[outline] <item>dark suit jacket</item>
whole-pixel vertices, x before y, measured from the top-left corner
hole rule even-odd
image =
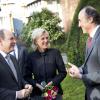
[[[23,76],[24,73],[26,71],[24,70],[27,63],[28,51],[26,47],[24,45],[17,43],[18,53],[18,63],[20,67],[20,70]]]
[[[33,95],[41,95],[41,91],[37,88],[35,86],[36,83],[42,84],[40,83],[44,81],[47,83],[51,81],[53,81],[53,84],[57,86],[58,86],[59,90],[59,93],[62,94],[62,90],[60,84],[64,78],[65,78],[67,73],[65,67],[64,63],[59,51],[55,49],[47,49],[44,53],[40,53],[38,50],[34,52],[33,52],[29,55],[28,62],[28,66],[26,68],[26,75],[23,77],[28,81],[34,86],[33,89]],[[32,74],[34,77],[34,79],[32,79]]]
[[[86,100],[100,100],[100,26],[97,30],[95,35],[93,39],[92,40],[92,46],[89,51],[86,46],[86,56],[84,64],[81,66],[80,71],[81,71],[83,75],[82,74],[82,79],[86,87]]]
[[[11,58],[13,62],[17,73],[18,81],[16,80],[11,70],[3,56],[0,54],[0,100],[15,100],[16,96],[16,91],[22,89],[24,85],[24,82],[20,73],[19,69],[17,65],[18,65],[15,58],[12,56],[11,57]]]

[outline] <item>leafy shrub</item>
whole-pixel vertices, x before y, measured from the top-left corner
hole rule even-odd
[[[50,36],[50,41],[53,42],[60,38],[60,37],[65,34],[62,32],[62,28],[58,25],[61,21],[59,17],[58,18],[57,14],[55,14],[45,8],[40,12],[33,12],[32,16],[29,18],[28,23],[28,24],[24,26],[22,33],[22,38],[29,47],[31,44],[31,31],[36,28],[40,28],[38,27],[44,28],[49,32]]]

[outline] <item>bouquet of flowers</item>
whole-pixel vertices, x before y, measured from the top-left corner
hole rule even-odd
[[[51,85],[47,86],[45,84],[45,88],[44,88],[42,96],[43,96],[45,100],[52,100],[56,98],[58,91],[58,87],[56,86]]]

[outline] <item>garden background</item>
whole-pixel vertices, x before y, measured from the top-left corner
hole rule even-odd
[[[33,13],[33,15],[29,19],[28,24],[24,26],[22,33],[22,38],[30,49],[31,50],[33,50],[29,47],[31,47],[31,30],[38,27],[42,27],[49,31],[50,35],[51,47],[58,48],[63,54],[63,52],[67,54],[68,60],[70,62],[75,64],[79,66],[81,66],[81,65],[84,61],[84,60],[85,42],[87,38],[87,35],[82,35],[82,33],[81,29],[78,28],[78,19],[77,21],[78,14],[81,8],[82,8],[87,5],[90,5],[94,7],[100,12],[100,0],[80,0],[80,1],[75,12],[75,13],[71,27],[70,31],[66,32],[66,33],[62,31],[61,27],[59,27],[60,20],[57,15],[54,14],[46,9],[43,9],[42,12],[38,13]],[[64,91],[63,100],[84,100],[84,94],[85,88],[81,80],[73,79],[67,75],[67,76],[61,84],[62,84],[63,90]],[[67,65],[66,66],[67,68]]]

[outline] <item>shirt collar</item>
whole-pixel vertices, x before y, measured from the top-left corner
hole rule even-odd
[[[5,58],[7,55],[6,53],[0,50],[1,55]]]
[[[14,49],[15,50],[9,53],[14,56],[18,59],[18,47],[15,43]]]
[[[100,25],[97,25],[91,33],[90,36],[91,37],[93,38],[97,30],[100,26]]]

